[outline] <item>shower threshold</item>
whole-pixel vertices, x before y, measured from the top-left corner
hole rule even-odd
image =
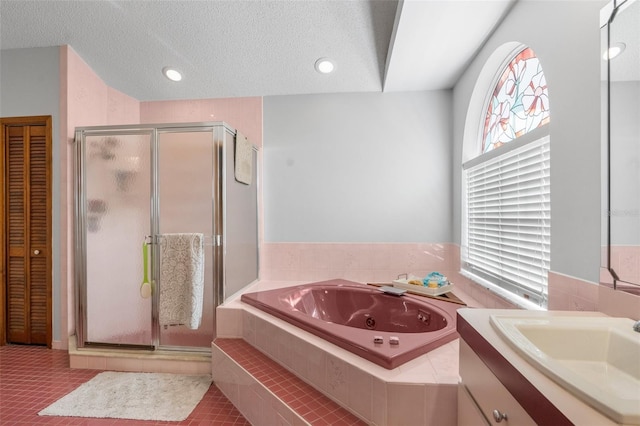
[[[211,374],[211,355],[210,348],[196,351],[183,348],[163,348],[158,350],[148,349],[126,349],[113,346],[107,347],[103,345],[98,345],[81,348],[76,347],[76,335],[69,338],[69,349],[70,367],[78,369],[94,369],[108,371],[121,371],[167,373],[192,374]]]

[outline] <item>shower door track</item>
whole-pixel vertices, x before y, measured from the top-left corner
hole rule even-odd
[[[123,344],[119,343],[111,343],[89,342],[84,342],[84,346],[79,350],[86,349],[116,349],[139,350],[153,351],[157,349],[152,345]]]

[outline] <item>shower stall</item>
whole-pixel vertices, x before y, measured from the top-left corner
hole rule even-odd
[[[222,122],[86,127],[76,128],[75,193],[75,227],[76,339],[78,348],[99,346],[156,350],[208,351],[216,333],[216,308],[224,299],[258,278],[258,224],[257,151],[239,132]],[[202,309],[198,327],[188,327],[183,324],[160,324],[160,296],[163,286],[161,270],[163,238],[171,234],[200,235],[200,259],[204,265],[204,285],[200,301]],[[240,165],[243,173],[239,180]]]

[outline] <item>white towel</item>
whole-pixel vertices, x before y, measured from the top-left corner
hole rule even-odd
[[[184,325],[191,329],[196,329],[200,326],[202,314],[204,286],[204,235],[196,233],[181,233],[177,234],[163,234],[160,239],[161,245],[159,312],[159,321],[161,326],[178,325]]]
[[[246,137],[237,131],[235,145],[235,179],[239,182],[249,185],[251,184],[252,178],[253,149],[251,144]]]

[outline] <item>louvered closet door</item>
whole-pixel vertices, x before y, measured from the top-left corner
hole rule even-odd
[[[47,140],[47,127],[43,125],[5,126],[6,180],[6,192],[7,270],[7,340],[11,343],[40,344],[50,344],[50,263],[50,230],[49,152]]]

